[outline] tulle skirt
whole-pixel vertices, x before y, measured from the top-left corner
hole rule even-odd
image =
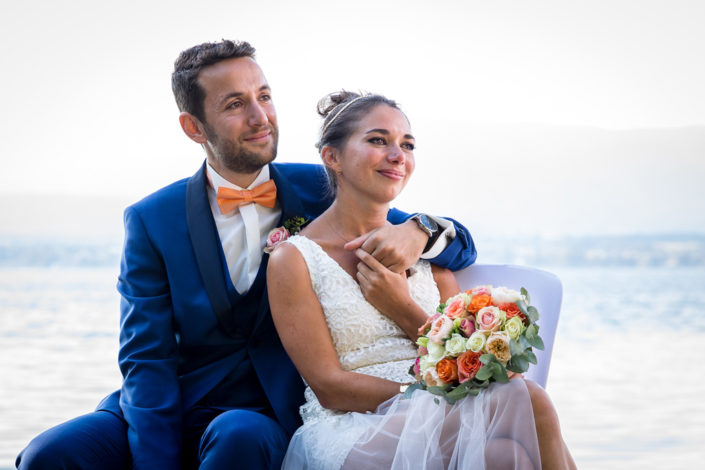
[[[283,469],[314,469],[318,470],[345,469],[427,469],[540,469],[540,458],[532,408],[528,390],[524,380],[516,379],[507,384],[495,384],[475,397],[469,396],[452,405],[426,391],[416,390],[409,400],[398,395],[381,404],[374,414],[353,412],[307,421],[293,436],[283,463]]]

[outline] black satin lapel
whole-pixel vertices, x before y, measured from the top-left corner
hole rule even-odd
[[[299,197],[290,182],[274,164],[270,164],[270,178],[274,181],[277,188],[277,199],[281,206],[282,214],[278,225],[283,225],[283,222],[293,217],[306,217],[303,205]]]
[[[307,217],[302,202],[289,181],[277,167],[275,164],[270,164],[270,178],[274,181],[277,188],[277,199],[281,205],[282,214],[279,221],[278,226],[282,226],[285,221],[293,217]],[[259,309],[253,330],[255,332],[269,312],[269,306],[266,289],[264,297],[259,304]],[[266,276],[266,269],[269,255],[265,253],[263,255],[256,282],[261,277]]]
[[[205,164],[188,182],[186,194],[186,216],[189,233],[197,265],[214,312],[222,328],[230,335],[234,335],[234,321],[232,313],[232,307],[228,298],[227,289],[224,282],[225,276],[224,269],[219,250],[220,241],[215,223],[213,219],[207,194],[207,185]]]

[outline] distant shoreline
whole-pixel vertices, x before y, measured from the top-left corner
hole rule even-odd
[[[705,234],[639,234],[635,235],[612,235],[493,237],[487,240],[475,238],[479,253],[478,262],[483,263],[513,264],[537,266],[588,267],[705,267]],[[0,267],[118,267],[122,246],[122,240],[111,240],[82,239],[78,237],[65,237],[60,239],[40,236],[26,237],[0,235]]]

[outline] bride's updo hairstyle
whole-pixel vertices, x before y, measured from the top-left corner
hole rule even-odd
[[[378,94],[360,94],[343,90],[327,95],[318,102],[317,109],[319,115],[323,117],[320,140],[315,144],[320,153],[324,146],[329,146],[342,151],[350,136],[355,132],[358,122],[374,107],[383,104],[401,111],[396,102]],[[330,168],[325,167],[331,192],[334,196],[337,186],[336,174]]]

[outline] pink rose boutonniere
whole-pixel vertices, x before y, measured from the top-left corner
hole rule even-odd
[[[268,254],[272,252],[274,249],[291,236],[297,234],[301,229],[309,220],[302,217],[292,217],[284,222],[284,226],[277,227],[269,232],[266,239],[266,244],[263,251]]]

